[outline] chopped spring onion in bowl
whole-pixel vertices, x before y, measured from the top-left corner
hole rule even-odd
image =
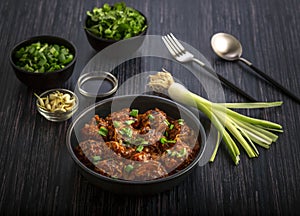
[[[158,92],[167,92],[170,98],[186,105],[195,107],[205,114],[216,128],[222,137],[225,144],[234,163],[237,165],[240,159],[240,152],[235,139],[242,147],[250,158],[258,157],[259,153],[255,144],[268,149],[272,143],[276,141],[278,136],[272,132],[283,132],[281,125],[272,122],[243,115],[235,111],[231,110],[231,108],[238,109],[266,108],[279,106],[283,105],[281,101],[273,102],[238,103],[214,103],[198,95],[193,93],[180,84],[175,82],[171,74],[164,70],[163,72],[159,72],[154,75],[150,75],[149,87]],[[212,162],[214,161],[219,145],[217,145],[210,160]]]
[[[21,48],[16,51],[15,56],[17,60],[16,65],[22,69],[29,72],[39,73],[50,72],[56,71],[62,69],[73,60],[74,56],[69,49],[62,45],[54,44],[42,43],[39,41],[26,46]]]

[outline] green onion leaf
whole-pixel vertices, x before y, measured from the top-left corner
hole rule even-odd
[[[167,140],[167,143],[176,143],[176,140]]]
[[[136,121],[134,120],[127,120],[124,122],[128,125],[130,125]]]
[[[168,155],[171,155],[172,153],[173,152],[169,149],[166,150],[166,151]]]
[[[122,135],[126,135],[128,137],[132,137],[133,130],[132,132],[131,128],[127,127],[123,127],[125,128],[122,128],[120,132],[121,132]]]
[[[155,119],[153,115],[151,114],[149,114],[148,117],[149,120],[154,120]]]
[[[107,136],[108,132],[108,129],[103,126],[101,126],[99,130],[100,131],[98,131],[101,136]]]
[[[161,137],[160,140],[161,144],[165,144],[167,140],[165,137]]]
[[[166,137],[162,137],[161,136],[160,141],[162,144],[169,143],[176,143],[176,140],[167,140]]]
[[[129,164],[126,166],[124,167],[126,168],[124,168],[127,173],[131,172],[134,168],[133,165]]]
[[[60,46],[56,44],[52,44],[44,43],[36,42],[38,43],[33,43],[25,47],[21,47],[20,49],[16,51],[15,56],[17,60],[16,63],[17,66],[29,72],[42,73],[46,72],[50,72],[62,69],[69,63],[73,60],[74,56],[70,53],[69,49],[65,48],[64,46]],[[66,50],[63,54],[60,50]]]
[[[143,150],[144,146],[143,145],[139,145],[136,149],[137,152],[141,152]]]
[[[93,156],[92,160],[93,158],[93,162],[97,162],[101,160],[101,157],[99,156]]]
[[[168,120],[166,119],[165,118],[164,122],[168,127],[170,124]]]
[[[184,119],[178,119],[178,124],[180,125],[184,125]]]
[[[119,128],[120,126],[120,122],[118,121],[113,121],[113,124],[115,128]]]
[[[181,84],[175,82],[171,74],[163,69],[163,72],[159,72],[155,75],[150,75],[150,80],[149,85],[154,91],[161,92],[166,90],[170,98],[186,105],[195,107],[196,108],[209,118],[213,125],[218,131],[218,139],[212,156],[210,162],[214,161],[219,145],[221,137],[222,138],[232,159],[236,165],[239,163],[240,157],[239,158],[240,152],[237,143],[241,144],[241,145],[250,158],[253,157],[257,157],[259,154],[258,150],[255,145],[255,143],[265,148],[269,148],[271,144],[277,140],[278,136],[273,132],[283,132],[281,125],[276,123],[243,115],[235,111],[230,108],[239,109],[268,108],[282,105],[282,101],[268,102],[244,103],[214,103],[188,90]],[[183,119],[178,119],[178,124],[182,125],[184,123]],[[184,155],[184,149],[183,151],[178,153],[178,156]],[[165,139],[161,139],[162,143],[170,142]],[[175,154],[173,151],[171,155]]]
[[[137,117],[139,112],[140,111],[136,109],[132,109],[130,113],[130,116],[135,117]]]
[[[186,148],[182,148],[179,153],[179,157],[184,157],[187,153],[187,152]]]

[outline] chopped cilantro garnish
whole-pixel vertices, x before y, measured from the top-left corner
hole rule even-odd
[[[124,2],[119,2],[111,6],[106,3],[100,8],[95,7],[92,11],[87,11],[88,18],[86,25],[87,30],[96,35],[102,38],[109,39],[117,40],[129,38],[137,35],[144,31],[147,27],[145,17],[140,13],[136,10],[130,7],[127,7]]]

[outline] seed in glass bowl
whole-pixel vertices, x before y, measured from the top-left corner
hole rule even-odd
[[[71,97],[71,95],[67,93],[63,93],[59,91],[55,91],[44,97],[41,97],[36,94],[34,95],[37,97],[38,101],[38,106],[43,109],[50,112],[58,112],[56,111],[65,112],[71,110],[75,105],[76,102],[74,97]]]

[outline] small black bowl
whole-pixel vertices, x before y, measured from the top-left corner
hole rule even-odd
[[[129,95],[127,96],[119,96],[103,100],[87,108],[73,120],[67,131],[66,143],[69,153],[82,175],[91,183],[103,189],[117,194],[138,195],[148,195],[164,191],[170,189],[178,184],[187,177],[198,164],[204,164],[208,162],[206,158],[207,158],[206,137],[204,129],[198,118],[190,111],[181,105],[175,102],[161,97],[148,95]],[[193,161],[188,166],[174,174],[162,178],[143,181],[131,181],[107,177],[92,170],[85,166],[77,157],[75,153],[75,148],[78,146],[81,139],[81,135],[80,130],[96,113],[101,117],[105,117],[111,113],[128,107],[138,109],[141,114],[150,109],[158,108],[162,110],[170,117],[174,119],[183,118],[194,131],[198,133],[198,141],[200,144],[200,150]]]
[[[131,38],[123,39],[119,40],[115,40],[102,38],[94,34],[88,30],[87,29],[87,24],[90,18],[87,15],[86,17],[84,25],[84,29],[86,34],[86,36],[90,44],[96,51],[100,51],[108,46],[113,44],[114,43],[122,41],[126,41],[124,48],[128,48],[129,47],[131,52],[133,52],[139,48],[143,42],[144,37],[140,37],[146,35],[148,27],[148,22],[146,16],[139,11],[137,10],[145,19],[145,25],[147,25],[147,28],[139,34]]]
[[[77,51],[75,45],[71,42],[59,37],[55,36],[45,35],[40,36],[36,36],[23,41],[15,45],[12,49],[10,53],[10,62],[18,79],[24,84],[31,88],[36,89],[42,89],[46,90],[47,89],[60,87],[69,79],[73,72],[77,56]],[[15,63],[17,60],[15,56],[16,51],[23,47],[30,45],[37,42],[52,44],[62,45],[70,50],[74,57],[72,61],[62,69],[56,71],[50,72],[39,73],[29,72],[18,67]]]

